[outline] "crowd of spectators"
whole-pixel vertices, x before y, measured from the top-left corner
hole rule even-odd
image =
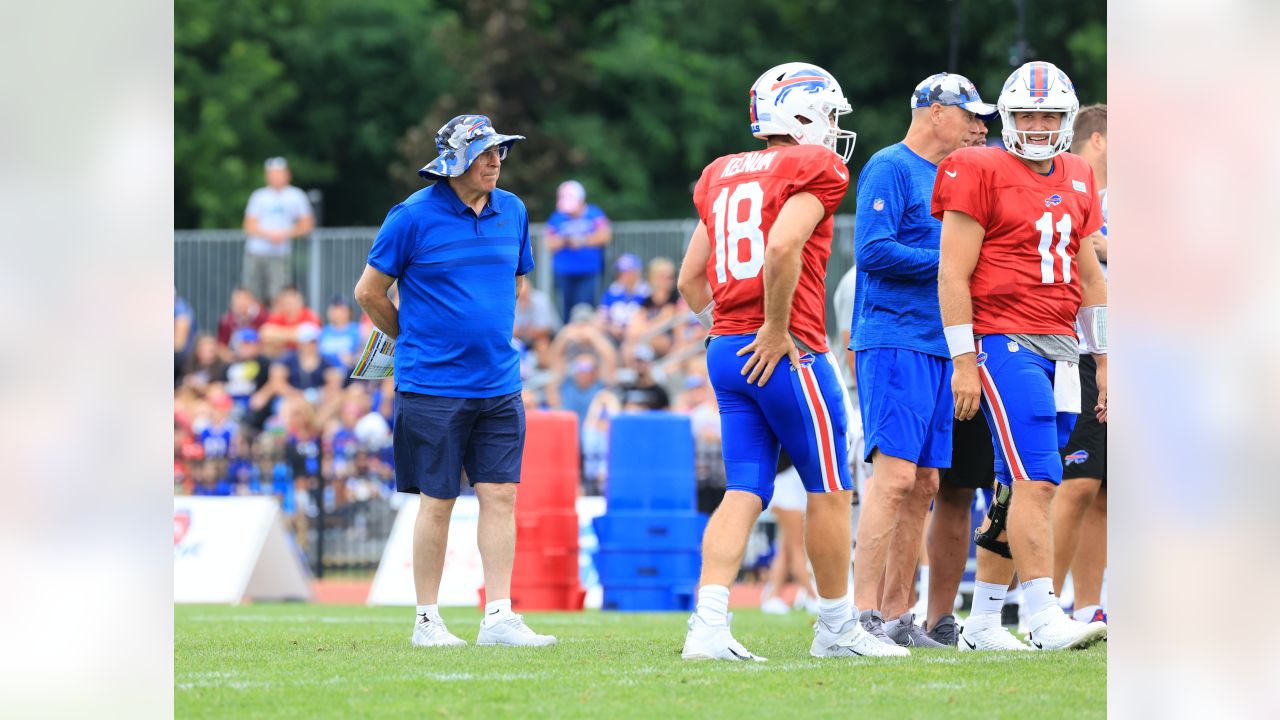
[[[198,328],[189,304],[175,293],[175,381],[174,414],[175,493],[199,495],[275,494],[288,515],[303,523],[317,513],[321,486],[327,512],[340,514],[346,506],[380,498],[396,505],[391,446],[394,381],[351,380],[349,375],[373,326],[344,296],[330,299],[323,322],[295,287],[286,287],[266,304],[242,286],[234,290],[216,328]],[[665,410],[688,414],[698,443],[700,498],[713,507],[724,484],[719,461],[719,418],[702,359],[704,332],[675,291],[675,264],[667,258],[654,258],[645,269],[638,257],[625,253],[614,262],[614,276],[596,304],[580,302],[568,310],[568,323],[547,292],[528,281],[518,299],[513,342],[521,351],[526,408],[571,410],[578,416],[583,460],[583,494],[602,494],[607,478],[609,422],[617,413]]]

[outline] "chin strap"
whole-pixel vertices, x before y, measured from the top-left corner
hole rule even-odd
[[[974,531],[974,541],[976,545],[1007,558],[1013,558],[1008,542],[996,540],[1005,529],[1011,493],[1011,486],[997,482],[994,494],[993,502],[988,509],[987,516],[991,522],[985,531],[980,528]]]

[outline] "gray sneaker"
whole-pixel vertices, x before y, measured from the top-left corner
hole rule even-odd
[[[914,623],[914,613],[908,612],[896,619],[884,624],[883,629],[886,635],[900,646],[907,647],[915,647],[933,649],[946,647],[928,636],[922,628]]]
[[[946,615],[939,619],[935,626],[927,630],[927,635],[935,641],[947,647],[955,648],[958,641],[958,629],[954,615]]]
[[[883,627],[884,621],[879,612],[874,610],[865,610],[860,613],[859,620],[864,629],[883,643],[896,646],[898,644],[886,634]]]

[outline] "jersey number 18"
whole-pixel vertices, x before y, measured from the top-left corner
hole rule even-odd
[[[719,283],[726,283],[728,273],[738,280],[746,280],[758,276],[764,264],[764,238],[762,224],[763,191],[757,180],[736,185],[731,194],[729,188],[723,188],[713,204],[712,213],[714,217],[712,242],[714,247],[716,276]],[[739,207],[744,200],[748,205],[746,218],[739,221]],[[742,241],[747,241],[746,258],[742,257]]]

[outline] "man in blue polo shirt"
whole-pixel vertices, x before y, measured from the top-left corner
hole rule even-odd
[[[873,470],[861,508],[855,550],[855,606],[861,609],[864,628],[884,641],[906,646],[943,647],[914,623],[914,614],[907,612],[926,515],[939,486],[939,468],[951,467],[953,403],[950,385],[951,368],[937,301],[941,223],[931,216],[931,200],[938,162],[982,133],[982,118],[994,116],[995,108],[982,102],[974,85],[961,75],[939,73],[923,80],[911,95],[912,120],[904,140],[875,153],[858,176],[855,235],[856,283],[850,350],[856,351],[855,371],[864,429],[864,460],[872,462]]]
[[[398,491],[419,494],[420,504],[414,531],[414,578],[418,605],[412,645],[429,647],[466,644],[447,630],[437,606],[450,518],[464,468],[480,504],[478,543],[482,559],[487,603],[477,641],[481,645],[553,645],[555,637],[535,634],[511,608],[510,590],[515,544],[514,505],[520,474],[525,427],[518,353],[512,343],[517,291],[533,265],[527,211],[521,199],[496,187],[503,159],[520,135],[499,135],[485,115],[461,115],[447,122],[435,135],[439,156],[418,173],[437,182],[392,208],[371,248],[365,270],[355,289],[355,296],[378,328],[396,339],[394,449]],[[399,309],[386,295],[395,280],[399,291]]]

